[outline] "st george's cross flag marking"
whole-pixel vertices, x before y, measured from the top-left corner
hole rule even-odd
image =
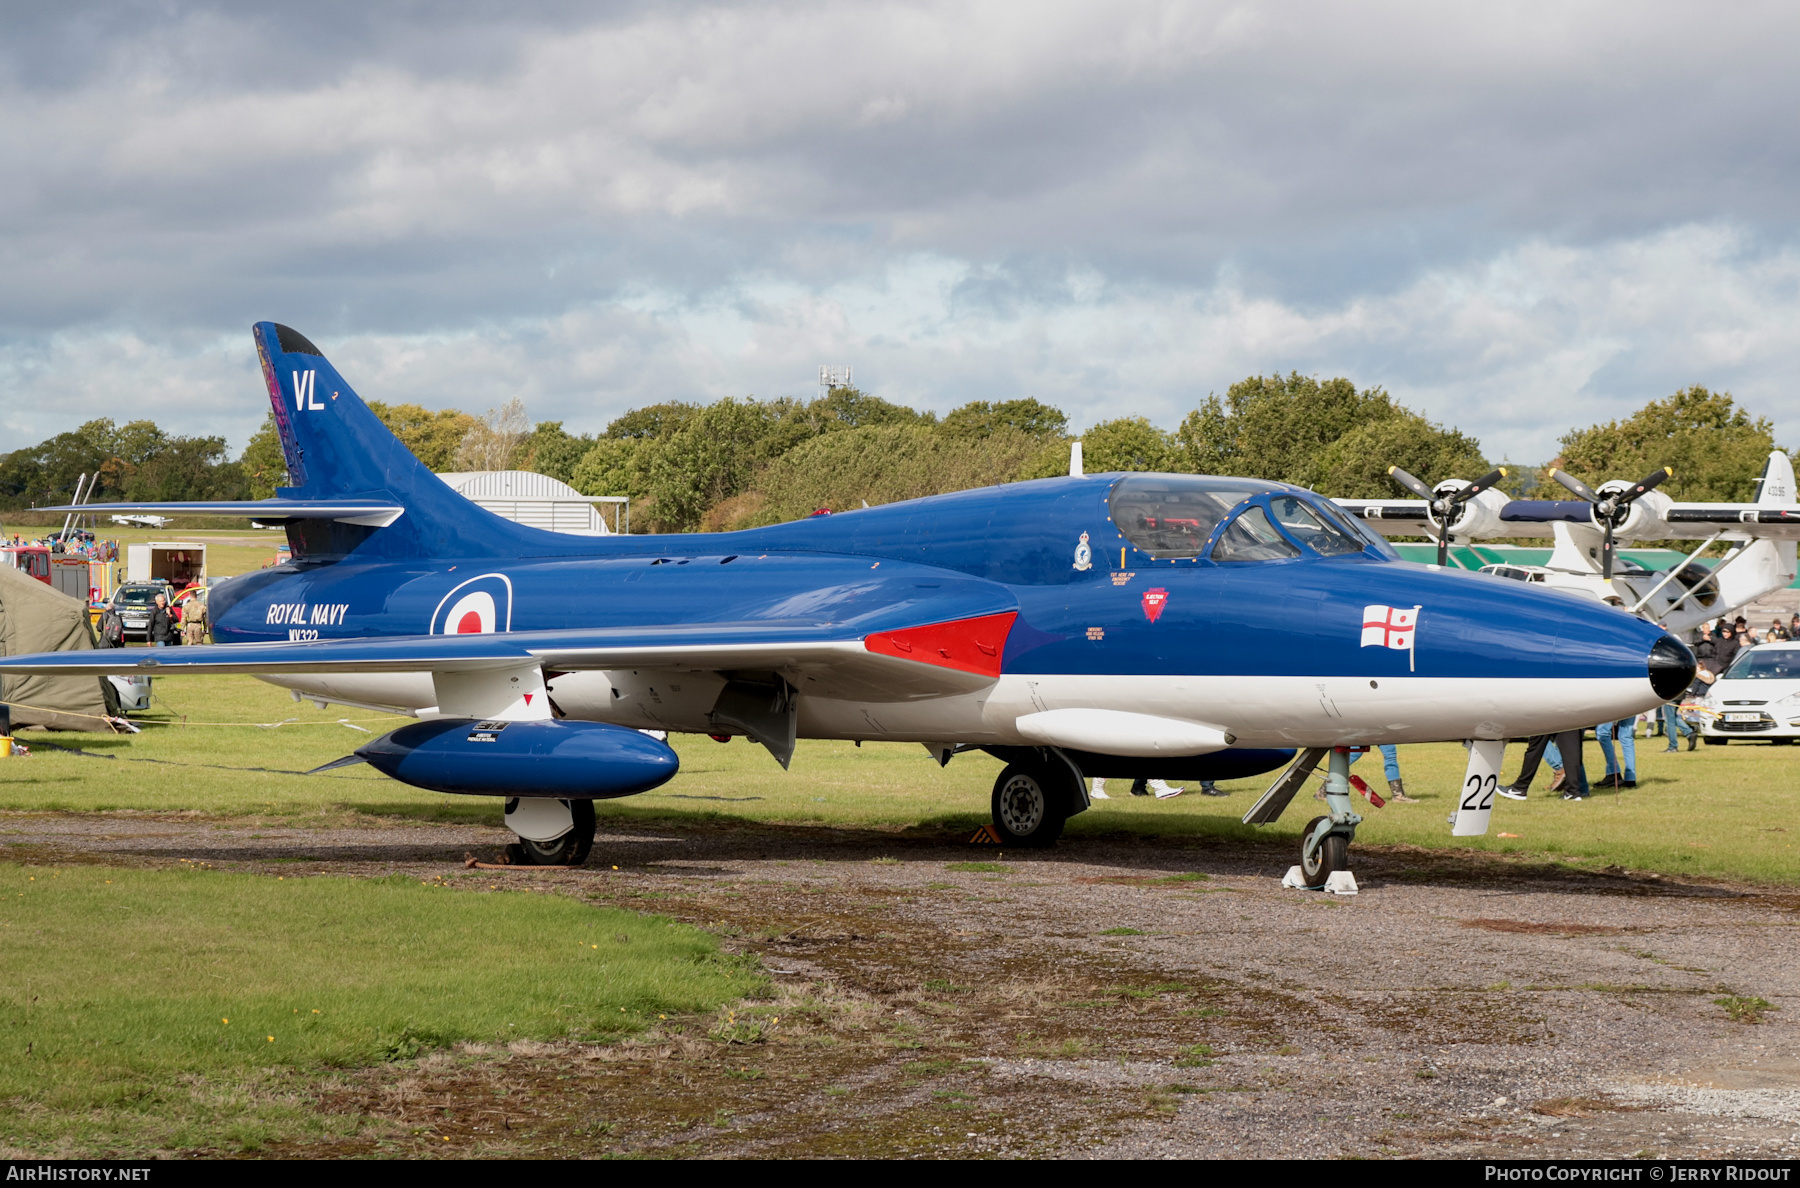
[[[1416,628],[1422,606],[1399,608],[1376,604],[1367,606],[1364,611],[1360,647],[1375,646],[1407,651],[1409,655],[1409,669],[1417,670],[1414,653]]]

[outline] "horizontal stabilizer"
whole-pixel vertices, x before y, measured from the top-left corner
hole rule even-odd
[[[151,503],[95,503],[44,508],[37,510],[89,513],[163,514],[232,517],[246,517],[265,522],[312,519],[327,520],[374,527],[387,527],[404,514],[406,508],[389,502],[370,500],[319,500],[274,498],[263,500],[229,501],[194,501]]]

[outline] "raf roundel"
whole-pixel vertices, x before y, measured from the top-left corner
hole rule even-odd
[[[435,608],[428,634],[486,634],[510,630],[512,592],[511,581],[503,574],[489,573],[465,581],[446,593]]]

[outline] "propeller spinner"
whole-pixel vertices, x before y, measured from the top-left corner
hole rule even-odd
[[[1457,510],[1462,504],[1497,485],[1508,474],[1504,468],[1498,468],[1460,490],[1438,493],[1414,476],[1397,466],[1390,466],[1388,475],[1398,484],[1427,502],[1431,519],[1437,525],[1437,564],[1441,567],[1447,564],[1448,547],[1451,523]]]
[[[1666,466],[1658,469],[1634,486],[1603,496],[1574,477],[1559,469],[1552,468],[1549,473],[1551,478],[1579,497],[1594,504],[1597,515],[1603,526],[1602,575],[1605,580],[1611,580],[1615,553],[1614,531],[1625,518],[1623,514],[1633,502],[1672,476],[1672,468]]]

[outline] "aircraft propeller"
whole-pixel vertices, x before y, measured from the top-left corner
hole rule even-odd
[[[1498,484],[1508,474],[1504,468],[1497,468],[1486,476],[1459,490],[1438,494],[1420,480],[1397,466],[1390,466],[1387,473],[1398,484],[1427,502],[1431,516],[1438,526],[1437,563],[1440,567],[1446,565],[1451,522],[1457,507]]]
[[[1579,497],[1594,504],[1603,526],[1602,575],[1604,579],[1611,580],[1615,552],[1614,533],[1616,526],[1625,518],[1621,513],[1633,502],[1672,476],[1672,469],[1666,466],[1659,468],[1633,487],[1604,496],[1560,469],[1552,468],[1549,473],[1551,478]]]

